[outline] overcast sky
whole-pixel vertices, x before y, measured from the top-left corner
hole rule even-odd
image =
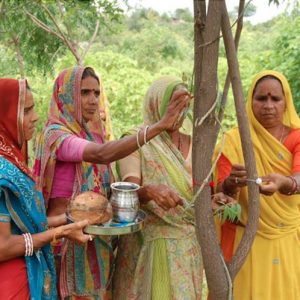
[[[166,12],[170,12],[170,13],[174,12],[178,8],[188,8],[193,12],[193,0],[128,0],[129,4],[134,7],[141,7],[152,8],[157,11],[161,13]],[[277,15],[283,11],[285,7],[283,4],[278,7],[274,4],[268,5],[269,0],[252,0],[252,2],[257,8],[256,14],[252,17],[247,19],[254,24],[263,22],[269,20]],[[238,6],[239,0],[226,0],[227,6],[229,11],[233,9],[236,6]]]

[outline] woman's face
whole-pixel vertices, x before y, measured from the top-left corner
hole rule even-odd
[[[282,124],[283,116],[286,106],[285,96],[284,96],[282,87],[279,81],[275,79],[267,78],[257,84],[253,94],[252,103],[252,109],[255,117],[260,124],[265,128],[270,128]]]
[[[34,109],[34,101],[33,96],[30,90],[26,89],[26,94],[24,110],[23,128],[24,134],[24,139],[27,141],[31,139],[34,133],[35,127],[35,123],[38,119],[38,116]]]
[[[87,122],[92,120],[93,119],[96,112],[98,112],[98,105],[100,93],[100,87],[98,82],[95,78],[90,76],[83,79],[82,78],[81,85],[81,97],[82,115],[83,119]]]

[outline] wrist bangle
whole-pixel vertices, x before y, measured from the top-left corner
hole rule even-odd
[[[286,176],[286,177],[291,179],[292,181],[292,187],[290,191],[285,194],[290,195],[291,195],[295,194],[298,190],[298,185],[295,177],[293,176]]]
[[[141,147],[139,140],[139,134],[141,130],[140,128],[139,128],[136,135],[136,140],[138,148],[140,149]]]
[[[144,144],[146,144],[146,145],[150,142],[148,141],[147,143],[147,132],[150,126],[148,125],[147,125],[144,130]]]
[[[54,245],[56,245],[58,243],[57,236],[62,234],[63,231],[61,227],[58,227],[54,229],[54,233],[51,244]]]
[[[23,234],[22,234],[24,239],[25,245],[25,254],[23,255],[28,256],[32,256],[34,251],[33,245],[33,241],[32,237],[30,233],[25,233]]]

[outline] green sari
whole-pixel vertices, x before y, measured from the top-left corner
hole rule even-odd
[[[148,213],[145,228],[142,232],[120,238],[116,263],[116,271],[114,276],[113,299],[141,299],[145,300],[172,299],[201,299],[202,273],[202,265],[201,252],[195,235],[194,218],[194,209],[187,210],[181,206],[165,211],[157,205],[154,201],[150,201],[142,208]],[[192,180],[190,164],[185,160],[180,152],[173,144],[167,132],[151,140],[149,144],[142,147],[138,152],[141,165],[141,176],[143,185],[152,184],[163,184],[168,186],[178,193],[186,202],[190,202],[192,198]],[[144,121],[145,125],[157,122],[166,109],[174,89],[180,82],[176,78],[168,76],[155,81],[146,94],[144,105]]]

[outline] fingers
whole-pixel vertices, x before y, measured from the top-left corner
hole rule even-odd
[[[70,231],[84,228],[85,227],[89,224],[89,221],[87,220],[84,220],[76,222],[69,224],[63,225],[63,230],[66,231]]]
[[[160,185],[158,186],[157,187],[157,192],[154,198],[153,199],[159,206],[165,210],[170,210],[168,209],[174,208],[178,205],[183,205],[183,200],[176,192],[172,190],[168,187],[164,185]]]
[[[222,192],[220,193],[214,194],[212,197],[212,209],[214,210],[218,208],[220,206],[228,204],[226,205],[232,205],[237,203],[237,200],[229,196],[224,194]]]
[[[246,170],[244,165],[237,164],[233,164],[232,167],[233,170],[237,170],[237,171],[241,170],[242,172],[242,170],[246,171]]]
[[[265,195],[269,195],[268,196],[275,194],[273,193],[277,191],[277,188],[275,184],[271,182],[269,182],[265,184],[259,186],[260,193]]]
[[[192,98],[194,97],[186,90],[180,89],[181,90],[176,90],[172,95],[170,102],[171,104],[174,101],[176,101],[180,99],[180,98],[184,96],[188,96],[190,100]]]

